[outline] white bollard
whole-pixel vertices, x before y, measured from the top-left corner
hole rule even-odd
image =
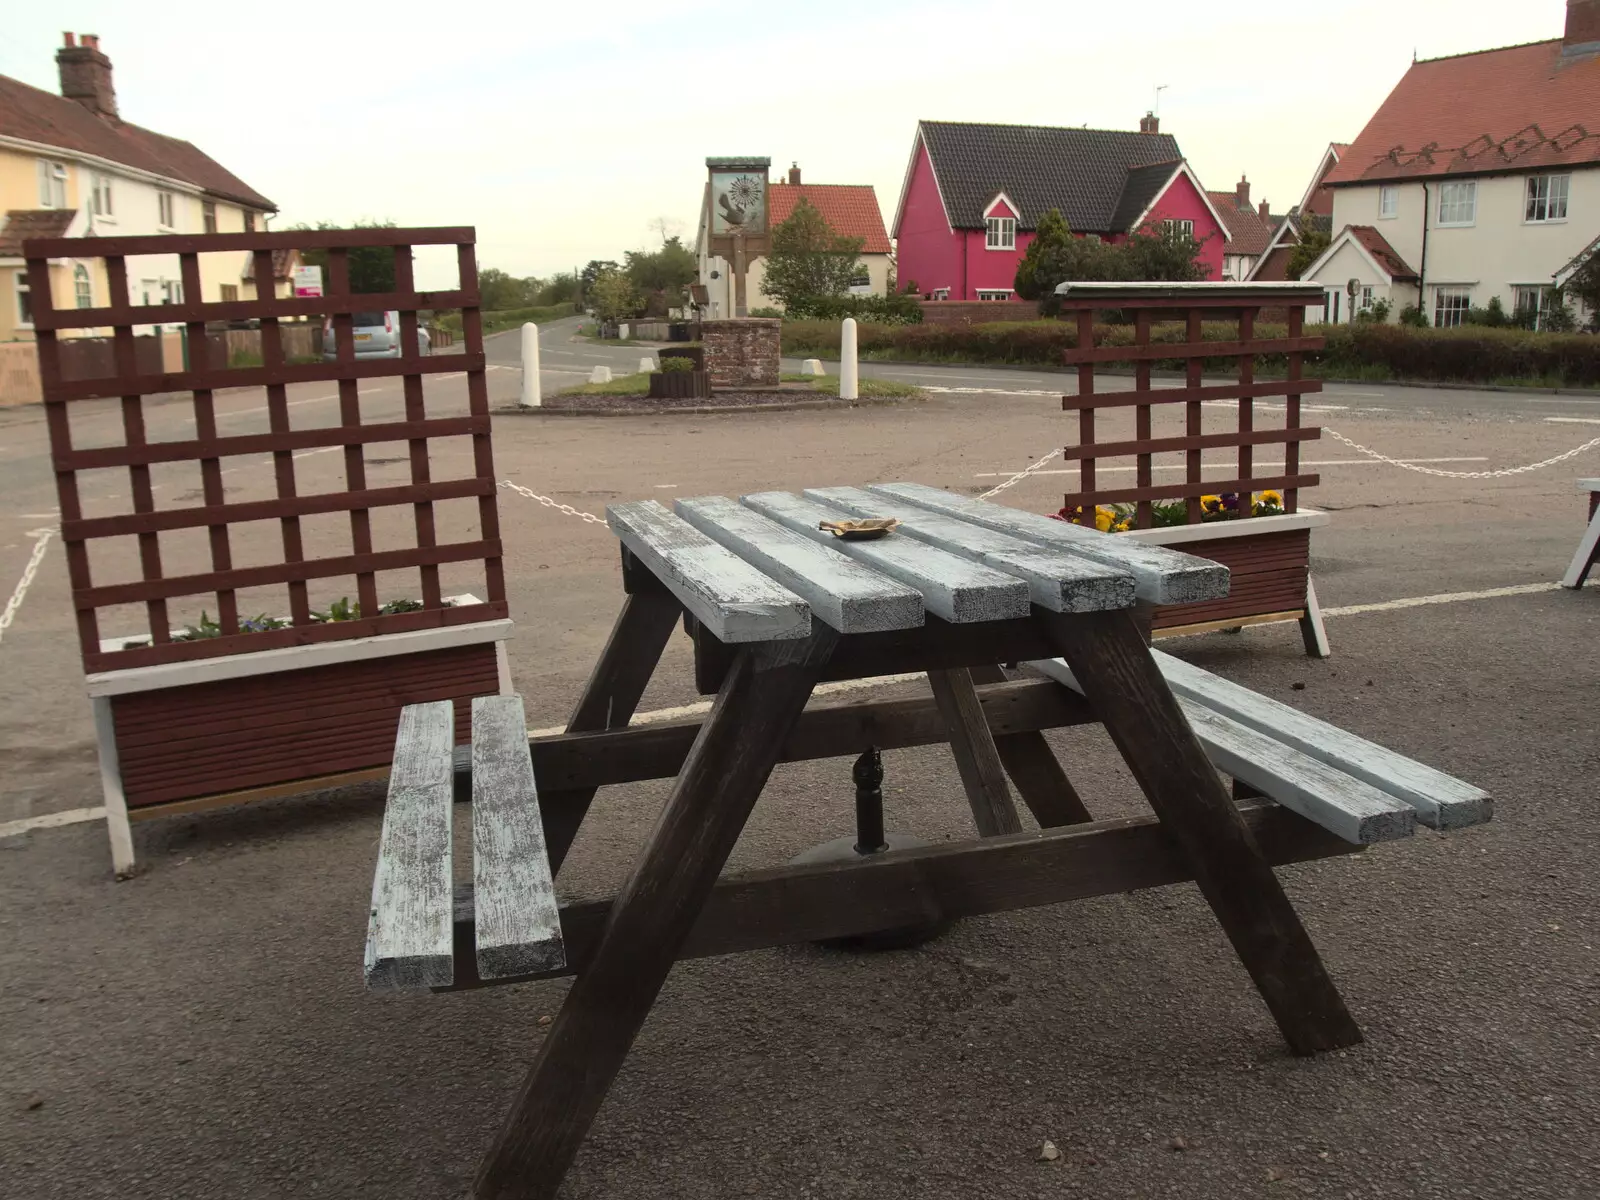
[[[641,373],[655,372],[658,368],[655,360],[648,356],[642,356],[639,361],[638,371]]]
[[[525,323],[521,330],[522,377],[520,403],[521,407],[532,408],[542,407],[538,329],[535,323]]]
[[[839,398],[847,400],[854,400],[858,398],[857,324],[854,318],[846,318],[842,321],[839,384]]]
[[[592,384],[608,383],[612,381],[612,376],[610,368],[606,366],[596,366],[592,369],[589,381]]]
[[[621,323],[619,326],[618,336],[619,340],[629,340],[631,336],[631,325],[627,323]]]
[[[815,358],[804,360],[801,373],[810,376],[823,376],[825,373],[821,361]]]

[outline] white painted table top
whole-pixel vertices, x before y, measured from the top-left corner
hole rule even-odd
[[[1165,603],[1221,598],[1228,593],[1228,570],[1210,560],[1073,526],[1014,508],[915,484],[871,484],[743,495],[679,498],[671,510],[652,500],[608,506],[608,523],[630,553],[651,570],[697,620],[722,641],[733,643],[804,637],[814,619],[847,634],[919,627],[929,614],[955,624],[1025,617],[1036,606],[1059,612],[1103,611],[1130,607],[1137,601]],[[819,528],[820,521],[874,516],[899,518],[900,528],[874,540],[842,540]]]

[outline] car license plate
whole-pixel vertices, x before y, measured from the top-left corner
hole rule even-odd
[[[354,334],[354,340],[359,342],[371,340],[371,334]]]

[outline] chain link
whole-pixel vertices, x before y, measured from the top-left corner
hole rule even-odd
[[[1015,474],[1000,484],[979,495],[977,499],[987,499],[1007,489],[1045,467],[1062,452],[1058,447],[1022,471]]]
[[[1421,474],[1446,478],[1481,479],[1505,477],[1539,470],[1567,460],[1600,445],[1600,437],[1595,438],[1573,449],[1539,462],[1506,469],[1479,471],[1449,471],[1419,465],[1390,457],[1358,443],[1330,428],[1324,426],[1324,431],[1340,442],[1359,452],[1384,463]]]
[[[499,487],[511,490],[565,514],[575,516],[589,523],[605,525],[606,521],[603,517],[577,509],[569,505],[559,502],[548,496],[541,495],[527,488],[507,480],[503,480],[498,483]]]
[[[12,624],[27,592],[34,580],[55,530],[47,528],[29,531],[27,536],[37,538],[28,562],[15,589],[0,614],[0,639]]]

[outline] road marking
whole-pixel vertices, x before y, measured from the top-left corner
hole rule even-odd
[[[1562,417],[1546,417],[1544,420],[1551,423],[1568,423],[1591,424],[1600,424],[1600,418]]]
[[[17,514],[18,519],[57,519],[59,516],[59,510],[54,510],[44,513],[27,513]]]
[[[1561,585],[1555,581],[1462,592],[1444,593],[1323,609],[1324,617],[1359,615],[1427,606],[1541,593],[1557,590]],[[102,819],[105,814],[103,806],[70,810],[0,824],[0,840],[36,830]],[[823,684],[814,689],[815,694],[833,694],[913,681],[921,677],[922,673],[901,674]],[[700,701],[692,704],[634,714],[631,725],[642,725],[708,713],[713,701]],[[565,725],[527,730],[530,737],[554,736],[565,732]]]
[[[1465,592],[1443,593],[1417,597],[1411,597],[1376,603],[1327,608],[1322,610],[1324,617],[1359,615],[1368,613],[1392,611],[1439,604],[1541,593],[1556,590],[1562,586],[1558,581],[1504,587]]]
[[[1362,458],[1355,460],[1323,460],[1301,461],[1300,468],[1354,465],[1380,465],[1379,460]],[[1468,463],[1487,462],[1486,456],[1465,457],[1420,458],[1396,461],[1413,464]],[[1077,473],[1078,467],[1045,469],[1033,473],[1036,475],[1057,475]],[[1129,472],[1138,470],[1136,465],[1121,466],[1097,466],[1101,473]],[[1152,470],[1185,471],[1184,464],[1152,464]],[[975,473],[972,478],[988,478],[1008,475],[1015,472],[996,471]],[[1231,463],[1203,463],[1203,467],[1232,467]],[[1262,470],[1281,468],[1281,464],[1256,464]]]

